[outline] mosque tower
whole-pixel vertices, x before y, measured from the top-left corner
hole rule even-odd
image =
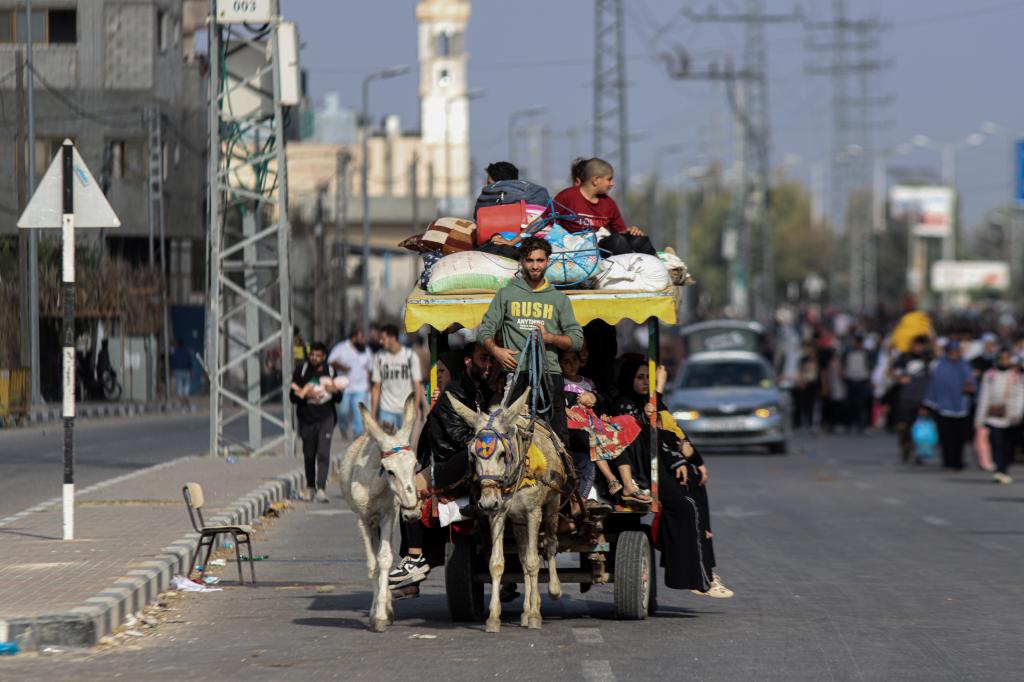
[[[471,185],[469,147],[469,103],[466,96],[468,54],[465,49],[465,33],[471,13],[470,0],[421,0],[416,8],[420,73],[419,92],[422,165],[432,169],[431,173],[422,175],[421,194],[426,194],[426,182],[433,177],[432,195],[443,200],[450,193],[452,200],[452,214],[465,216],[469,211],[468,203]]]

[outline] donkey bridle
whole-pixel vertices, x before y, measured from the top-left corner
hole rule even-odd
[[[474,450],[474,446],[482,434],[493,434],[494,438],[503,445],[506,455],[504,460],[505,470],[503,476],[478,474],[477,478],[482,488],[489,487],[498,487],[504,494],[517,488],[521,480],[526,458],[518,453],[518,450],[512,447],[512,438],[507,434],[498,430],[495,425],[495,419],[503,413],[504,408],[495,411],[489,415],[487,424],[477,432],[476,437],[470,447],[470,454],[474,457],[486,460],[493,456],[497,449],[485,456]],[[513,426],[514,434],[518,436],[518,429]]]

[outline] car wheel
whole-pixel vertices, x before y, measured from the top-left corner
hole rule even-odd
[[[787,443],[784,441],[780,441],[769,445],[769,452],[772,454],[786,454],[787,450]]]

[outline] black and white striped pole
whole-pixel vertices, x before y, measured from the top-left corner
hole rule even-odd
[[[80,156],[70,140],[65,139],[60,150],[51,163],[18,221],[18,228],[60,228],[62,232],[62,328],[61,333],[63,392],[63,422],[64,426],[62,506],[63,512],[63,540],[73,540],[75,531],[74,518],[75,489],[74,484],[74,433],[76,372],[75,345],[75,228],[120,228],[120,222]]]
[[[68,140],[64,140],[61,151],[62,183],[61,187],[62,217],[62,307],[63,317],[62,328],[63,378],[63,483],[62,498],[63,520],[63,540],[74,540],[74,463],[75,371],[75,236],[74,191],[73,180],[74,168],[72,143]]]

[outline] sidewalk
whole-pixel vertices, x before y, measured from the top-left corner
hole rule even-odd
[[[208,410],[209,404],[209,396],[196,396],[187,406],[176,400],[144,402],[76,402],[76,420],[85,419],[120,417],[147,414],[172,413],[195,413]],[[63,416],[62,407],[59,401],[38,406],[31,407],[26,415],[19,417],[11,416],[0,420],[0,430],[4,429],[25,427],[53,422],[59,422]]]
[[[185,457],[85,489],[77,497],[74,541],[62,541],[62,513],[59,503],[12,517],[0,530],[4,552],[0,556],[0,642],[17,641],[23,650],[49,645],[91,646],[168,588],[171,576],[185,573],[197,538],[190,525],[180,489],[188,480],[202,483],[206,498],[205,513],[207,524],[254,523],[277,500],[288,499],[305,485],[300,457],[240,458],[234,465],[221,458]],[[334,448],[335,467],[345,445],[339,438]],[[254,555],[260,552],[259,536],[254,539]]]

